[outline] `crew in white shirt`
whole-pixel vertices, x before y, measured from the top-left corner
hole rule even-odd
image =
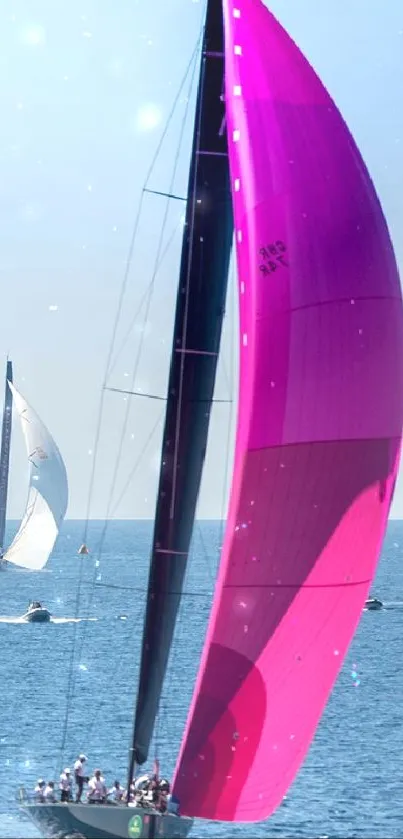
[[[37,784],[35,788],[34,793],[35,800],[43,804],[44,798],[45,782],[42,778],[38,779]]]
[[[106,799],[107,793],[106,785],[99,769],[94,771],[94,776],[90,779],[88,787],[88,793],[87,798],[90,803],[104,803]]]
[[[61,802],[66,802],[72,800],[72,781],[69,767],[67,768],[61,773],[60,777],[59,788],[61,792]]]
[[[80,754],[78,758],[74,764],[74,771],[75,781],[77,789],[76,796],[76,803],[80,802],[83,790],[84,783],[89,780],[84,774],[84,765],[87,759],[84,754]]]
[[[54,786],[54,782],[53,781],[49,781],[46,786],[44,790],[44,798],[45,802],[50,803],[54,803],[56,802],[56,798]]]
[[[118,780],[115,780],[113,787],[108,791],[108,798],[116,802],[122,801],[124,791],[121,786]]]

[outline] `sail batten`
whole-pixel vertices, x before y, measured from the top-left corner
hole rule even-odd
[[[174,792],[184,814],[217,820],[254,821],[267,818],[282,800],[304,758],[362,612],[380,552],[398,467],[403,419],[403,316],[399,277],[388,230],[376,193],[358,150],[333,101],[297,47],[260,0],[223,0],[225,27],[226,110],[238,262],[240,313],[240,379],[236,450],[228,518],[214,602],[194,696],[175,773]]]
[[[222,53],[223,33],[221,8],[215,0],[209,1],[205,28],[195,121],[171,359],[156,511],[154,527],[138,689],[129,775],[131,781],[135,763],[143,763],[147,758],[170,652],[186,569],[205,454],[223,320],[233,228],[226,133],[221,131],[224,108],[222,99],[223,79],[223,56],[211,58],[209,52]],[[210,154],[198,154],[201,149]]]
[[[30,476],[28,498],[24,515],[17,533],[5,556],[6,561],[30,570],[41,570],[45,565],[53,549],[58,533],[66,512],[68,501],[68,487],[66,469],[58,448],[49,432],[38,416],[15,387],[10,383],[14,404],[20,419],[30,466]]]

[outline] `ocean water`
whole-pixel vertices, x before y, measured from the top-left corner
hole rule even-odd
[[[64,526],[48,569],[38,574],[15,570],[0,572],[0,837],[36,837],[38,833],[19,811],[14,796],[19,785],[33,786],[39,776],[53,779],[83,751],[88,755],[90,771],[99,765],[110,784],[116,778],[125,779],[132,720],[151,527],[150,522],[112,522],[104,535],[102,523],[92,522],[88,537],[91,553],[88,557],[76,556],[82,540],[82,523],[68,520]],[[403,633],[403,584],[401,562],[403,547],[403,521],[390,523],[373,591],[388,605],[383,612],[363,613],[361,622],[305,763],[282,806],[269,821],[252,826],[195,822],[191,837],[339,837],[403,837],[402,757],[403,749],[402,703],[403,699],[402,637]],[[219,545],[222,536],[220,523],[204,522],[197,525],[188,580],[155,741],[164,775],[172,772],[187,710],[208,615]],[[31,598],[43,601],[57,621],[43,626],[18,623]]]

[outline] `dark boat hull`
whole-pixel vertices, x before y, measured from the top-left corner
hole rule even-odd
[[[163,815],[143,808],[109,804],[104,805],[65,803],[45,804],[27,803],[20,807],[35,824],[44,837],[51,839],[107,839],[164,839],[184,839],[190,832],[193,822],[190,818],[167,814]]]
[[[376,598],[369,598],[368,600],[367,598],[365,605],[365,609],[368,610],[372,611],[379,610],[383,608],[383,603],[379,600]]]
[[[26,613],[23,617],[25,621],[33,623],[45,623],[50,621],[51,616],[48,610],[43,608],[38,608]]]

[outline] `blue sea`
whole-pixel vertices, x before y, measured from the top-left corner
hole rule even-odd
[[[60,771],[71,764],[82,750],[88,757],[90,770],[99,765],[108,781],[125,780],[133,714],[151,522],[111,522],[105,532],[103,523],[92,521],[87,538],[91,554],[80,558],[76,553],[83,539],[83,523],[66,521],[47,569],[39,574],[10,569],[0,574],[0,837],[37,837],[38,833],[19,811],[14,797],[18,786],[33,787],[38,777],[57,779]],[[402,645],[403,627],[403,585],[401,559],[403,548],[403,521],[390,523],[373,591],[388,607],[376,613],[364,612],[349,653],[323,717],[307,759],[281,807],[269,821],[253,826],[195,822],[192,837],[365,837],[403,837],[403,727],[402,720],[403,688]],[[220,522],[201,522],[196,527],[190,569],[156,736],[162,772],[168,776],[173,768],[191,693],[208,614],[222,530]],[[40,599],[55,616],[55,622],[44,626],[18,623],[30,599]],[[10,523],[9,539],[16,528]]]

